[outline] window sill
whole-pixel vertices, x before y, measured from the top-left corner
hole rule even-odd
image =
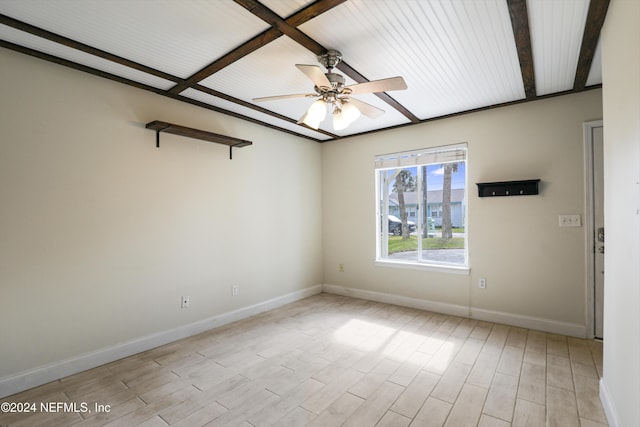
[[[374,260],[374,266],[385,267],[417,270],[443,272],[455,274],[468,275],[470,274],[470,268],[466,266],[453,265],[449,264],[436,264],[409,262],[382,260]]]

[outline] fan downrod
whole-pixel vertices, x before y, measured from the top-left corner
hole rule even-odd
[[[329,72],[342,61],[342,54],[338,51],[333,49],[329,49],[325,54],[319,55],[317,57],[318,60]]]

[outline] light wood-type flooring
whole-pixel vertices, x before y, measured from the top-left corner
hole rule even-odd
[[[599,398],[598,385],[601,367],[601,344],[597,342],[323,293],[257,316],[139,354],[2,399],[1,402],[65,402],[77,405],[78,412],[37,413],[33,414],[0,413],[0,425],[23,426],[246,426],[483,426],[606,426],[606,420]]]

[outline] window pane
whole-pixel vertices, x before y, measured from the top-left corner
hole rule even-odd
[[[386,207],[387,228],[386,233],[386,243],[387,255],[389,259],[408,259],[417,261],[418,239],[416,232],[417,225],[415,221],[418,211],[416,192],[417,184],[416,177],[417,167],[411,168],[400,168],[383,171],[381,182],[383,193],[383,213]]]
[[[423,179],[427,188],[426,195],[422,202],[426,205],[427,218],[427,234],[423,233],[422,248],[422,260],[428,262],[465,264],[466,235],[465,230],[466,194],[466,166],[465,161],[453,163],[428,165],[423,168],[425,173]]]

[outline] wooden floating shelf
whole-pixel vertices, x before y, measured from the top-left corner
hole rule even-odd
[[[511,196],[530,195],[535,195],[539,194],[539,185],[540,179],[536,179],[532,180],[507,181],[499,182],[495,182],[477,183],[478,189],[478,197],[484,197]]]
[[[206,141],[226,145],[230,147],[230,158],[232,158],[232,148],[238,148],[252,145],[251,141],[245,140],[187,127],[157,120],[146,124],[146,128],[156,131],[156,146],[159,147],[159,134],[163,132]]]

